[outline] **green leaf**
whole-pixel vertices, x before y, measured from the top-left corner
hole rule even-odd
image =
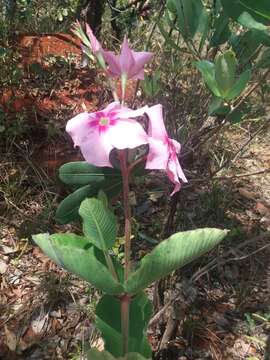
[[[83,220],[83,227],[85,236],[97,247],[101,250],[106,251],[111,248],[114,244],[116,239],[116,235],[117,229],[115,216],[109,208],[105,206],[103,201],[95,198],[85,199],[81,204],[79,210],[79,214]]]
[[[198,61],[194,63],[197,68],[201,73],[205,82],[208,86],[215,96],[219,97],[221,96],[215,77],[215,65],[208,61],[204,60],[202,61]]]
[[[116,178],[120,179],[121,175],[119,171],[112,168],[107,168],[97,167],[88,163],[84,161],[80,161],[74,162],[67,163],[61,166],[59,170],[59,176],[62,181],[67,184],[72,185],[86,185],[95,183],[100,183],[104,181],[106,177],[112,178]]]
[[[134,294],[146,288],[153,282],[165,277],[173,271],[184,266],[213,248],[225,237],[228,231],[212,228],[205,228],[189,231],[176,233],[156,246],[151,253],[145,256],[141,261],[139,268],[131,274],[125,284],[125,288],[128,293]]]
[[[269,0],[239,0],[239,3],[245,7],[247,9],[266,19],[270,20],[270,4]]]
[[[81,203],[85,198],[90,197],[97,195],[98,190],[97,188],[92,186],[93,185],[87,185],[78,189],[74,192],[66,197],[59,205],[57,209],[55,217],[57,222],[61,223],[62,224],[66,224],[79,218],[79,216],[78,211]]]
[[[250,13],[246,12],[243,12],[239,17],[238,19],[238,23],[245,27],[249,29],[266,30],[267,30],[267,26],[266,26],[261,23],[257,21],[252,17]]]
[[[123,291],[122,285],[115,280],[109,271],[99,259],[99,258],[103,258],[103,254],[96,248],[85,238],[71,233],[65,234],[55,234],[51,235],[47,234],[42,234],[34,235],[33,239],[46,255],[52,259],[57,264],[63,268],[75,274],[106,293],[113,295],[121,294]]]
[[[198,31],[202,34],[199,47],[199,52],[201,52],[207,38],[210,30],[210,18],[211,20],[210,12],[209,12],[205,9],[203,9],[198,29]]]
[[[203,5],[201,0],[173,0],[173,4],[177,12],[177,22],[180,33],[181,32],[182,36],[188,39],[193,38],[196,33],[198,29],[204,9]]]
[[[96,310],[96,326],[101,331],[105,344],[105,349],[115,356],[123,356],[123,345],[121,329],[121,313],[120,300],[114,297],[108,295],[104,295],[98,304]],[[151,349],[147,341],[146,332],[147,326],[152,314],[152,305],[144,293],[139,293],[132,301],[130,305],[129,350],[131,352],[135,351],[146,357],[151,357]]]
[[[228,100],[228,101],[236,98],[242,93],[251,77],[251,71],[249,70],[247,70],[241,74],[238,79],[233,86],[226,96],[226,100]]]
[[[121,191],[122,179],[117,177],[112,179],[106,178],[106,180],[97,184],[89,185],[84,186],[78,189],[74,192],[66,197],[59,205],[56,212],[56,221],[62,224],[66,224],[75,220],[79,218],[78,210],[82,201],[86,198],[96,196],[100,190],[104,191],[108,198],[111,199],[115,196]]]
[[[226,115],[230,110],[230,106],[226,104],[224,104],[224,100],[220,98],[214,97],[208,107],[208,115],[212,116],[215,115]]]
[[[210,41],[210,47],[215,47],[221,45],[226,42],[229,38],[231,33],[229,27],[229,19],[224,12],[220,13],[219,17],[215,19],[214,24],[214,28],[215,30]]]
[[[221,0],[222,5],[224,10],[227,14],[230,17],[237,21],[243,12],[247,12],[257,21],[262,23],[267,24],[267,20],[269,15],[270,7],[268,0]]]
[[[231,51],[226,51],[226,52],[218,56],[215,61],[215,77],[218,87],[219,90],[223,98],[224,97],[225,97],[234,84],[235,80],[236,72],[236,64],[237,64],[234,53]]]
[[[141,354],[135,353],[130,353],[125,355],[124,357],[118,358],[113,357],[109,352],[105,351],[103,351],[101,352],[96,349],[91,349],[87,354],[87,359],[90,360],[148,360],[140,355]],[[150,360],[150,359],[151,358],[147,359]]]

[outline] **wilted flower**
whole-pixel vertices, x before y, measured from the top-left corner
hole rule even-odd
[[[148,108],[147,106],[136,110],[132,110],[121,106],[118,102],[113,102],[104,109],[100,111],[91,113],[84,112],[79,114],[67,122],[66,130],[72,138],[75,146],[79,146],[86,161],[97,166],[107,166],[112,167],[109,158],[110,153],[113,148],[120,149],[130,148],[131,149],[147,143],[147,135],[142,127],[137,121],[130,119],[135,117],[142,116]]]
[[[169,138],[164,124],[162,112],[162,106],[159,104],[148,108],[146,112],[149,118],[148,136],[149,148],[149,153],[147,159],[146,165],[146,169],[156,169],[165,170],[169,178],[175,185],[174,189],[171,195],[175,193],[180,190],[181,186],[180,179],[184,182],[188,182],[179,163],[178,157],[177,156],[180,152],[181,147],[180,143],[175,140]]]

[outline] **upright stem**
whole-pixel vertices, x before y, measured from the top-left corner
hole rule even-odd
[[[125,257],[124,276],[127,281],[130,270],[130,263],[131,241],[131,213],[129,201],[129,172],[127,164],[127,154],[126,150],[119,150],[119,156],[122,176],[123,186],[123,201],[124,205],[125,227]],[[123,348],[124,354],[128,353],[129,326],[129,313],[130,297],[128,294],[124,294],[121,298],[121,324],[123,340]]]
[[[127,163],[126,154],[126,150],[120,150],[119,152],[119,156],[122,176],[123,186],[123,201],[124,205],[125,225],[125,279],[127,280],[129,274],[130,268],[130,263],[131,241],[131,213],[129,201],[129,173]]]

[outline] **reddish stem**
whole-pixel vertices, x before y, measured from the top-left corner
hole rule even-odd
[[[123,186],[123,201],[124,205],[125,225],[125,279],[127,280],[130,270],[130,263],[131,241],[131,213],[129,201],[129,170],[127,165],[127,161],[126,150],[120,150],[119,152],[119,156],[122,176]]]
[[[129,201],[129,170],[127,164],[127,150],[119,150],[119,157],[121,169],[123,185],[123,201],[124,205],[125,227],[125,259],[124,272],[125,280],[127,280],[129,275],[130,269],[130,264],[131,242],[131,211]],[[124,294],[121,298],[121,323],[123,342],[123,348],[124,356],[128,351],[129,327],[129,311],[130,297],[128,294]]]

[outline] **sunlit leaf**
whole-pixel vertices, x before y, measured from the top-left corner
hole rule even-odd
[[[116,239],[116,233],[117,229],[116,224],[116,219],[113,213],[109,208],[105,206],[103,201],[99,199],[93,198],[83,200],[79,209],[79,213],[83,220],[83,227],[85,236],[97,247],[102,250],[105,251],[113,247]]]
[[[42,234],[34,235],[33,239],[46,255],[52,259],[57,264],[63,268],[75,274],[101,290],[109,294],[114,295],[122,293],[123,289],[122,285],[115,280],[107,268],[99,259],[103,258],[103,253],[93,246],[86,238],[70,233],[64,234],[55,234],[51,235],[47,234]]]
[[[125,288],[128,293],[134,294],[148,287],[151,283],[160,279],[166,276],[173,271],[184,266],[219,244],[229,231],[212,228],[205,228],[189,231],[176,233],[156,246],[151,253],[147,255],[141,260],[140,265],[129,277],[125,284]]]

